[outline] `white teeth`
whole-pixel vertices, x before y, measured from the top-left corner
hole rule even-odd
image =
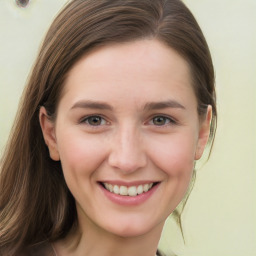
[[[143,192],[143,186],[141,185],[139,185],[137,189],[137,193],[140,194],[144,193]],[[152,183],[152,185],[153,185],[153,184]]]
[[[129,196],[136,196],[137,195],[137,191],[136,186],[132,186],[128,188],[128,192]]]
[[[114,184],[113,191],[115,194],[119,194],[119,186],[115,185]]]
[[[154,183],[145,184],[137,186],[132,186],[128,187],[123,185],[119,186],[120,185],[113,185],[108,183],[104,183],[105,188],[109,191],[116,194],[124,196],[131,196],[133,197],[139,195],[148,191],[152,188],[153,184]]]
[[[120,195],[127,195],[128,194],[127,187],[125,186],[120,186],[120,192],[119,190]]]
[[[149,189],[149,186],[150,185],[146,184],[143,186],[143,189],[146,193]]]
[[[111,192],[113,192],[113,185],[112,184],[108,184],[108,190]]]

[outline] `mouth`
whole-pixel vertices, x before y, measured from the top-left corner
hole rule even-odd
[[[131,197],[135,197],[148,192],[154,188],[155,186],[159,184],[159,182],[154,182],[143,184],[134,185],[128,186],[115,184],[111,184],[106,182],[100,182],[100,184],[103,188],[111,193],[122,196]]]

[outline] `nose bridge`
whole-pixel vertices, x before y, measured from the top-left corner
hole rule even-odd
[[[135,171],[140,168],[146,165],[146,156],[143,145],[143,141],[141,133],[139,129],[134,125],[129,124],[127,125],[123,125],[119,127],[118,132],[117,130],[114,138],[109,158],[109,164],[114,167],[119,169],[123,172],[129,173]]]

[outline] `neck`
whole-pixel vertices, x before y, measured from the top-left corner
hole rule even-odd
[[[55,249],[58,256],[63,256],[61,255],[70,256],[96,256],[100,255],[109,256],[122,256],[139,255],[138,254],[145,256],[155,256],[156,254],[158,244],[163,226],[164,223],[161,223],[156,227],[145,234],[141,235],[124,237],[113,234],[97,226],[88,218],[80,222],[77,228],[71,231],[69,235],[65,239],[58,242],[54,244]]]

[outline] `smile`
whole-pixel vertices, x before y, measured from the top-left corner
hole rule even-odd
[[[159,185],[160,186],[161,182],[154,182],[150,181],[146,182],[135,182],[132,184],[120,181],[118,182],[111,181],[113,182],[102,181],[104,182],[99,182],[99,187],[105,196],[111,201],[116,204],[118,204],[124,206],[136,206],[141,204],[145,202],[151,198],[158,190]]]
[[[112,193],[117,195],[134,197],[147,192],[151,190],[152,188],[156,183],[141,184],[136,186],[129,186],[113,184],[106,183],[102,183],[105,189]]]

